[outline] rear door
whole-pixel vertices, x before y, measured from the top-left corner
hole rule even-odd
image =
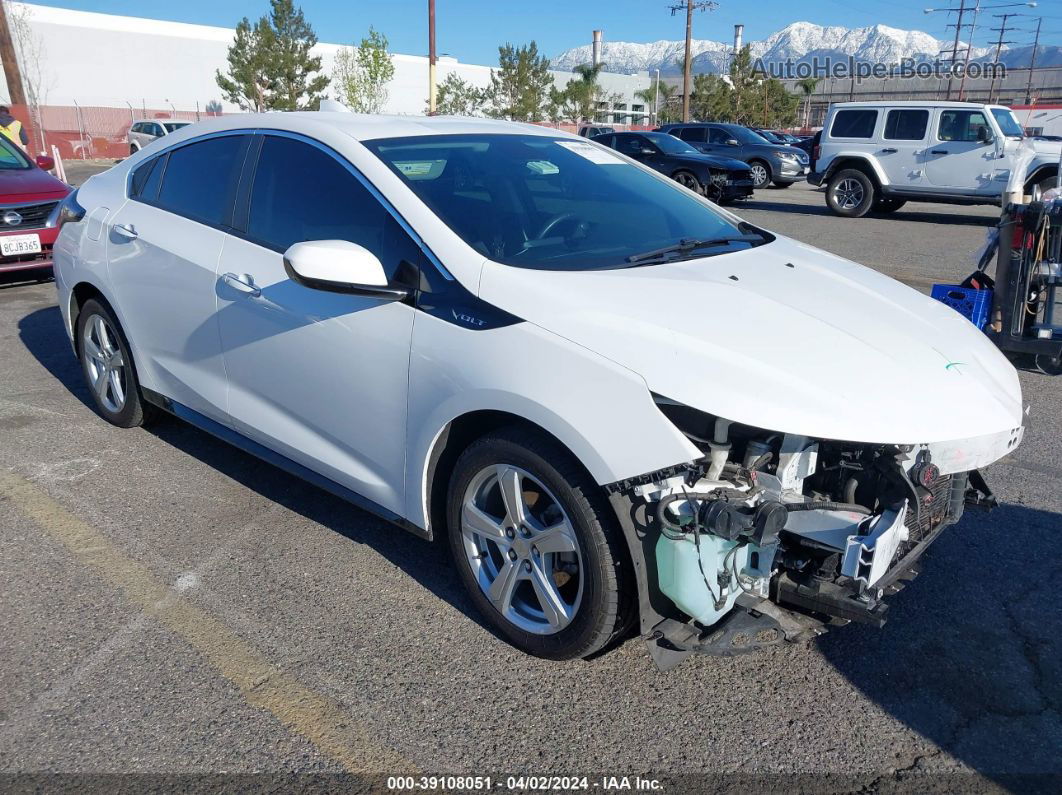
[[[219,341],[215,289],[217,263],[232,215],[234,200],[250,135],[228,133],[197,140],[165,152],[133,170],[129,188],[132,195],[108,221],[107,242],[109,276],[121,321],[137,359],[142,384],[217,421],[225,423],[226,383]]]
[[[984,110],[942,108],[937,111],[935,129],[924,158],[926,180],[929,185],[944,192],[958,192],[968,194],[991,194],[1001,192],[1001,185],[993,179],[997,164],[995,145],[983,142],[979,136],[981,130],[992,131]]]
[[[292,281],[285,272],[284,251],[295,242],[314,240],[346,240],[363,246],[378,256],[389,278],[418,269],[422,252],[374,191],[343,157],[307,139],[278,133],[256,136],[257,161],[247,195],[241,198],[234,235],[225,240],[217,286],[220,334],[229,381],[228,411],[237,431],[394,512],[403,511],[407,382],[414,308],[406,303],[312,289]]]
[[[929,108],[893,108],[886,111],[885,121],[880,138],[881,146],[877,148],[876,156],[890,183],[897,190],[920,188],[923,181],[923,158],[929,135],[931,112]]]
[[[707,127],[684,127],[677,130],[677,135],[681,140],[685,141],[699,151],[704,152],[710,151],[711,147],[708,142],[708,137],[709,131]]]

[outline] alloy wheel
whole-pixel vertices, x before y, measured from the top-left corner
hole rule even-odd
[[[680,172],[673,177],[677,182],[687,188],[696,192],[700,192],[700,186],[698,180],[693,175],[686,172]]]
[[[583,560],[572,521],[553,494],[533,475],[516,466],[501,464],[482,469],[472,478],[464,494],[461,510],[461,541],[467,562],[480,588],[495,608],[508,622],[529,633],[547,635],[559,632],[570,624],[578,611],[583,595]]]
[[[754,184],[757,187],[762,187],[766,185],[769,180],[769,176],[766,167],[759,163],[755,163],[751,165],[751,171]]]
[[[105,318],[98,314],[90,317],[85,327],[82,344],[85,356],[85,366],[89,377],[90,385],[102,406],[108,411],[116,414],[122,411],[126,401],[127,385],[126,364],[121,350],[117,342],[117,334]]]
[[[864,187],[857,179],[847,178],[840,181],[837,185],[834,192],[835,200],[839,208],[847,210],[851,210],[860,206],[864,199]]]

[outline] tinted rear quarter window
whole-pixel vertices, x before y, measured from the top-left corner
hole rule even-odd
[[[842,110],[837,113],[833,121],[830,134],[832,138],[872,138],[878,114],[877,110],[871,109],[854,109],[852,110]]]
[[[152,159],[136,168],[132,175],[130,191],[130,197],[147,202],[154,202],[157,196],[163,170],[164,155]]]
[[[929,111],[924,109],[896,109],[888,111],[884,133],[884,138],[890,140],[920,140],[924,139],[928,123]]]
[[[231,222],[232,209],[238,177],[242,167],[247,137],[240,135],[229,135],[210,139],[178,148],[170,151],[157,203],[164,209],[200,222],[216,226],[228,226]]]
[[[682,128],[679,132],[679,136],[682,140],[694,142],[704,142],[706,139],[707,128],[699,127],[690,127],[686,128]]]

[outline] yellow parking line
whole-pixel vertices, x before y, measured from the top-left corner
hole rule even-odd
[[[15,473],[0,471],[0,497],[9,501],[111,585],[122,590],[127,599],[174,632],[215,666],[221,675],[236,685],[249,704],[272,713],[284,726],[301,735],[350,772],[364,775],[414,772],[414,765],[396,752],[375,742],[365,727],[345,714],[337,704],[308,688],[258,654],[255,649],[210,614],[174,596],[175,591],[156,579],[146,567],[127,556],[100,532],[78,518],[29,481]]]

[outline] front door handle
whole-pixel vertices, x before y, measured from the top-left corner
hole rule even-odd
[[[931,154],[940,155],[945,155],[949,153],[948,150],[931,150],[930,152]]]
[[[225,283],[242,293],[255,297],[260,297],[262,290],[254,284],[253,279],[249,274],[238,275],[230,272],[222,275],[221,278]]]
[[[888,147],[890,148],[885,148],[881,150],[881,153],[888,154],[895,153],[899,152],[897,148]]]
[[[112,229],[120,236],[130,240],[138,239],[138,234],[134,228],[131,225],[115,224]]]

